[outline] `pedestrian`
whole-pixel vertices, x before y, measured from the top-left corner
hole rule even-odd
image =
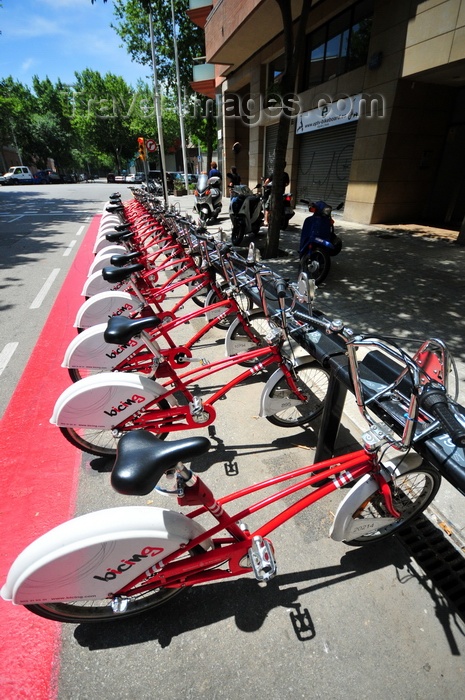
[[[208,178],[215,177],[219,177],[221,180],[221,173],[218,169],[216,161],[212,161],[210,165],[210,170],[208,174]]]
[[[241,184],[241,178],[239,174],[238,175],[236,166],[232,166],[231,168],[231,172],[227,173],[227,177],[229,178],[229,186],[232,187],[232,186]]]
[[[271,174],[264,180],[264,224],[269,226],[269,212],[273,204],[271,193],[271,187],[273,179],[273,174]],[[289,174],[285,170],[283,173],[283,192],[289,186],[290,182]],[[286,167],[286,163],[284,163],[284,167]]]
[[[234,186],[242,184],[241,183],[241,178],[239,174],[238,175],[236,166],[232,166],[231,171],[227,173],[228,181],[229,179],[228,186],[230,189],[230,194],[231,196],[231,191]]]

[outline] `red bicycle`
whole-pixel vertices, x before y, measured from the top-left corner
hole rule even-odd
[[[376,542],[396,532],[426,508],[438,492],[441,474],[410,450],[413,444],[436,431],[446,432],[452,442],[462,448],[465,444],[465,425],[446,389],[449,356],[444,345],[436,340],[425,342],[413,358],[380,338],[357,338],[337,325],[306,316],[311,327],[344,336],[357,403],[369,425],[360,450],[276,476],[217,499],[199,476],[181,462],[201,457],[211,446],[206,437],[194,437],[164,443],[143,429],[122,436],[112,474],[112,486],[121,494],[143,496],[155,488],[176,498],[178,506],[197,507],[187,514],[162,508],[131,506],[88,513],[53,529],[28,546],[13,563],[0,595],[44,618],[70,623],[112,621],[140,613],[166,602],[185,587],[251,574],[264,583],[277,574],[277,562],[270,534],[305,509],[342,487],[351,487],[337,509],[330,533],[333,539],[356,545]],[[388,386],[374,388],[360,378],[356,350],[374,347],[400,364],[400,372]],[[406,418],[401,438],[388,425],[372,419],[369,407],[374,398],[381,399],[394,396]],[[262,522],[258,516],[265,508],[282,504],[281,512]],[[230,510],[231,506],[247,496],[248,504]],[[389,446],[399,453],[391,459],[386,453]],[[250,496],[263,492],[263,497],[250,504]],[[206,516],[214,518],[212,526],[204,526]],[[159,483],[165,474],[170,478],[164,485]]]

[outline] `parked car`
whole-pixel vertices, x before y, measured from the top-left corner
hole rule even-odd
[[[145,181],[145,177],[144,173],[133,173],[127,176],[126,177],[126,182],[133,183],[138,183],[143,182]]]
[[[34,184],[44,184],[59,183],[63,181],[60,175],[56,172],[49,169],[42,169],[33,174]]]
[[[31,171],[28,167],[24,166],[13,166],[9,168],[8,172],[4,174],[0,180],[0,185],[5,185],[32,184],[34,181],[33,176]]]

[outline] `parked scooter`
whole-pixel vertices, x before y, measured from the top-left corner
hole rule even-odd
[[[283,193],[283,210],[280,229],[284,232],[286,230],[290,220],[294,216],[295,212],[292,206],[292,193]],[[263,202],[265,203],[271,195],[272,184],[267,185],[263,185]]]
[[[257,234],[263,223],[264,215],[262,198],[254,193],[247,185],[234,185],[231,189],[231,196],[229,209],[229,213],[232,224],[232,241],[233,245],[240,245],[245,235],[252,233]],[[260,188],[262,185],[257,185],[254,189]]]
[[[209,178],[207,174],[204,173],[199,175],[195,192],[194,191],[195,199],[194,210],[199,216],[201,220],[205,225],[214,221],[218,218],[222,208],[222,202],[221,179],[217,176]]]
[[[299,248],[300,266],[300,271],[304,271],[313,279],[317,285],[322,283],[329,273],[331,265],[331,258],[339,253],[342,248],[342,239],[334,233],[334,221],[332,217],[332,207],[321,200],[315,203],[304,200],[299,200],[307,205],[312,215],[305,219],[302,229]],[[341,203],[338,208],[342,207]]]

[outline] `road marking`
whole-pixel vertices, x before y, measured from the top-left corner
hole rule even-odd
[[[5,345],[4,349],[0,353],[0,375],[2,374],[15,351],[18,346],[19,342],[13,342]]]
[[[36,297],[33,301],[29,308],[31,309],[35,309],[40,307],[42,303],[59,273],[61,268],[55,268],[49,276],[47,280]]]
[[[69,245],[67,249],[64,251],[63,256],[64,257],[69,256],[75,244],[76,244],[76,240],[72,240]]]
[[[85,227],[83,226],[85,225],[81,226],[78,230],[76,234],[76,236],[80,236],[82,233]]]
[[[8,221],[7,223],[11,223],[20,219],[23,218],[24,214],[22,214]]]

